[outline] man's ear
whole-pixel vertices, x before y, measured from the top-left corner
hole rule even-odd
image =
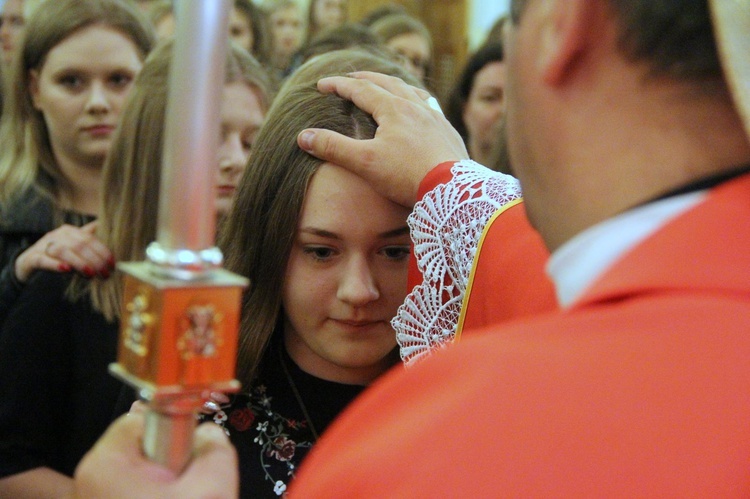
[[[29,92],[34,108],[39,109],[39,103],[38,105],[39,95],[39,74],[38,70],[32,69],[29,72],[28,84],[29,86]]]
[[[604,6],[602,0],[543,0],[545,4],[545,22],[541,25],[540,39],[541,55],[539,61],[541,72],[545,82],[551,85],[558,85],[565,82],[576,68],[596,40],[596,31],[602,28],[601,10]]]

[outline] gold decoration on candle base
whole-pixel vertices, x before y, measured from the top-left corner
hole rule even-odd
[[[148,312],[149,300],[146,289],[142,289],[132,300],[127,302],[126,309],[128,314],[127,321],[123,321],[123,347],[129,350],[138,356],[144,357],[148,352],[149,339],[153,330],[152,326],[154,319],[152,314]]]
[[[240,387],[234,376],[242,290],[248,283],[247,279],[221,269],[215,270],[199,281],[188,282],[156,275],[150,269],[152,264],[144,262],[118,264],[118,268],[124,275],[122,321],[117,363],[110,366],[110,370],[118,377],[137,387],[145,398],[152,400],[156,395],[189,391],[204,392],[208,390],[234,391]]]

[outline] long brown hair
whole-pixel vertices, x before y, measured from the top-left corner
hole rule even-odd
[[[373,137],[377,126],[371,117],[346,100],[334,95],[323,95],[317,91],[316,84],[321,77],[346,74],[358,70],[369,70],[398,76],[415,85],[420,85],[396,63],[363,51],[346,50],[332,52],[315,57],[299,68],[282,87],[270,111],[256,142],[254,152],[244,173],[230,214],[220,233],[220,245],[224,251],[227,269],[251,279],[251,283],[243,298],[241,327],[237,366],[238,377],[246,386],[252,383],[264,353],[274,332],[282,319],[282,293],[287,265],[308,183],[322,161],[300,150],[296,142],[297,133],[308,127],[329,129],[353,138],[366,139]]]
[[[166,41],[150,55],[137,78],[121,117],[121,123],[116,133],[103,171],[101,201],[102,210],[96,235],[110,248],[118,261],[139,260],[144,259],[146,246],[156,238],[159,189],[160,185],[163,141],[167,97],[169,68],[173,46],[173,41]],[[261,66],[243,49],[232,44],[227,57],[224,83],[245,82],[254,88],[264,110],[268,109],[271,98],[267,76]],[[97,280],[88,281],[78,276],[71,285],[70,293],[74,298],[89,293],[93,307],[111,321],[120,316],[121,284],[119,279]]]

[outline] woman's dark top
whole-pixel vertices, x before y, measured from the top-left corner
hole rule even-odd
[[[286,491],[300,464],[315,441],[315,436],[294,393],[292,383],[297,390],[317,433],[322,433],[334,419],[365,387],[357,385],[349,385],[327,381],[303,372],[291,359],[279,340],[275,339],[265,353],[257,380],[251,387],[234,396],[232,401],[212,416],[204,416],[205,420],[213,420],[223,426],[237,450],[239,458],[241,497],[251,498],[266,497],[277,497]],[[286,375],[282,361],[292,381]]]
[[[62,212],[60,220],[56,220],[53,204],[49,199],[38,194],[36,190],[31,188],[7,209],[2,210],[0,222],[0,326],[2,325],[9,311],[20,295],[23,285],[15,277],[14,266],[16,257],[47,233],[55,229],[60,222],[72,225],[81,226],[94,220],[94,217],[70,211]]]
[[[14,260],[18,253],[30,246],[45,234],[55,228],[53,206],[50,200],[38,194],[34,189],[30,189],[16,201],[7,208],[2,210],[2,220],[0,220],[0,266],[4,268],[8,263]]]
[[[118,325],[106,321],[102,315],[94,311],[86,298],[73,304],[63,297],[72,275],[38,271],[28,282],[0,330],[0,478],[44,466],[71,476],[80,459],[92,446],[111,422],[113,409],[122,385],[107,372],[108,364],[116,359]]]

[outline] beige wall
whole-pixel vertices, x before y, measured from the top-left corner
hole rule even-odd
[[[469,46],[470,50],[476,49],[484,40],[488,31],[495,21],[495,20],[508,11],[510,0],[469,0],[470,3],[469,8],[470,10],[468,18],[469,26],[468,32],[469,38]]]

